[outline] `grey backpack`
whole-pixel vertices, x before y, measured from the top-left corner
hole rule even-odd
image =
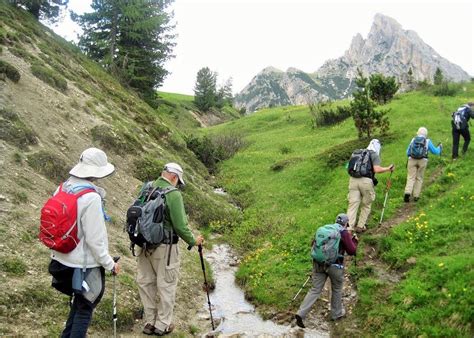
[[[349,161],[348,168],[348,172],[350,176],[357,178],[365,177],[372,178],[374,173],[373,171],[373,167],[370,155],[370,151],[367,149],[358,149],[353,152]]]
[[[153,181],[145,183],[139,196],[127,211],[126,230],[129,236],[131,243],[130,248],[134,254],[134,246],[137,245],[145,249],[148,247],[158,246],[167,240],[172,240],[172,231],[167,231],[164,227],[166,200],[166,194],[177,189],[173,187],[162,189],[153,186]]]

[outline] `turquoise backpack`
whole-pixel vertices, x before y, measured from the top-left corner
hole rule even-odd
[[[315,233],[315,237],[311,252],[312,258],[317,262],[323,264],[334,264],[339,256],[339,246],[341,237],[341,233],[344,229],[340,224],[336,223],[337,224],[330,224],[319,227]]]

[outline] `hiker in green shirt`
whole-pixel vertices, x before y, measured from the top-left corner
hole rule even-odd
[[[172,230],[173,237],[166,243],[153,247],[148,247],[138,255],[138,267],[137,280],[140,297],[144,307],[145,326],[142,332],[148,335],[164,335],[173,331],[174,327],[172,321],[179,270],[179,260],[178,241],[180,237],[190,246],[203,244],[203,237],[198,235],[196,239],[189,228],[181,193],[177,189],[167,193],[165,198],[166,202],[164,228]],[[153,183],[159,188],[175,187],[179,184],[184,185],[182,167],[175,163],[167,163],[164,168],[159,178]]]

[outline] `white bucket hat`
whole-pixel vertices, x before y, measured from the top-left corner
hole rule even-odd
[[[69,173],[71,175],[80,178],[103,178],[111,174],[115,171],[114,165],[108,163],[107,157],[104,151],[97,148],[88,148],[80,155],[79,163],[74,166]]]
[[[167,172],[176,174],[178,177],[179,182],[183,185],[185,185],[185,183],[183,179],[183,170],[181,166],[179,164],[175,163],[169,163],[165,165],[163,170]]]

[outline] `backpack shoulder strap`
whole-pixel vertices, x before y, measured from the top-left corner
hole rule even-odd
[[[88,193],[95,192],[97,193],[95,189],[90,188],[84,189],[74,195],[78,198]]]
[[[169,187],[162,189],[159,190],[161,191],[163,195],[165,195],[173,191],[178,190],[176,187],[170,186]]]

